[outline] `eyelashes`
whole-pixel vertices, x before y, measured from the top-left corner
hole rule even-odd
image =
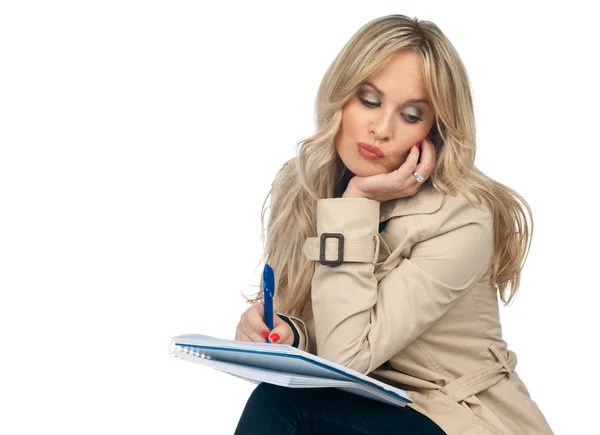
[[[401,115],[406,121],[407,123],[411,124],[415,124],[422,121],[422,119],[418,117],[411,115]],[[358,98],[363,105],[370,108],[375,108],[380,106],[380,104],[378,103],[374,103],[370,101],[360,97],[358,97]]]

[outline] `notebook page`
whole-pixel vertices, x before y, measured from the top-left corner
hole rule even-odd
[[[187,334],[174,337],[173,343],[194,345],[198,351],[202,352],[217,360],[278,371],[329,379],[344,380],[359,379],[369,384],[377,386],[410,402],[410,400],[404,391],[341,365],[293,347],[288,345],[265,343],[244,342],[240,341],[223,339],[199,334]]]
[[[377,400],[381,402],[398,406],[405,406],[407,402],[402,399],[395,397],[367,385],[353,381],[331,379],[287,373],[282,373],[277,371],[256,367],[251,367],[243,365],[208,359],[198,356],[199,352],[177,346],[172,351],[173,356],[189,361],[198,363],[256,384],[264,382],[291,388],[320,388],[331,387],[336,388],[371,399]]]

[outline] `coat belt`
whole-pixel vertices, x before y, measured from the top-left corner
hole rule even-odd
[[[375,236],[370,239],[357,240],[351,239],[344,239],[343,256],[344,262],[367,262],[375,264],[377,262],[379,254],[380,241],[378,236]],[[307,260],[319,261],[320,257],[320,237],[309,237],[305,239],[303,247],[303,252]],[[338,253],[337,240],[329,239],[325,241],[325,260],[337,259]]]
[[[514,372],[517,364],[517,358],[514,352],[508,350],[508,358],[504,358],[501,351],[491,345],[488,349],[496,357],[497,362],[487,365],[480,369],[452,381],[445,385],[440,390],[456,401],[460,402],[473,395],[475,395],[495,385],[503,379],[506,375]]]

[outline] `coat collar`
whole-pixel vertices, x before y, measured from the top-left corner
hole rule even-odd
[[[436,191],[429,180],[427,180],[419,190],[416,195],[408,197],[400,198],[382,202],[380,206],[380,222],[387,220],[393,217],[417,214],[428,214],[433,213],[440,209],[446,194]]]

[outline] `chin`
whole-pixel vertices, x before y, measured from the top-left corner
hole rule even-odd
[[[359,155],[357,156],[359,157],[348,159],[341,158],[343,162],[348,169],[350,171],[355,175],[361,177],[366,177],[379,174],[385,173],[389,172],[382,164],[377,161],[370,161]]]

